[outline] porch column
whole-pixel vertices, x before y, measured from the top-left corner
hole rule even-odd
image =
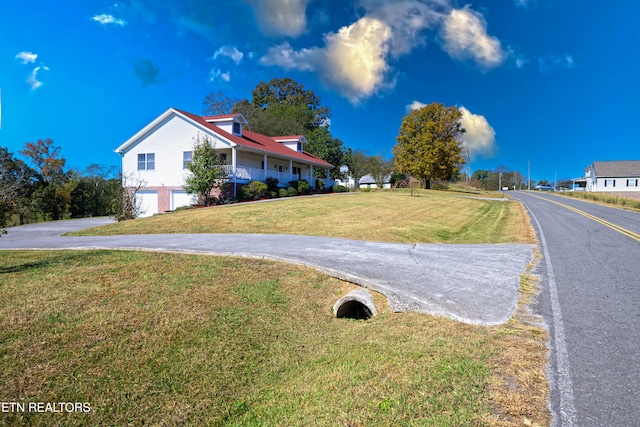
[[[268,157],[267,154],[264,154],[264,158],[263,163],[264,163],[263,168],[263,180],[266,180],[267,176],[268,161]]]
[[[293,179],[293,172],[292,161],[290,158],[289,163],[289,174],[292,179]]]
[[[235,146],[232,146],[232,163],[233,183],[233,192],[234,200],[237,196],[237,192],[236,175],[237,157],[236,150]]]

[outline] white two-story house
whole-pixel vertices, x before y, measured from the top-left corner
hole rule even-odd
[[[263,181],[270,177],[285,185],[292,180],[307,180],[311,186],[315,186],[316,180],[313,176],[313,168],[321,168],[327,172],[326,184],[330,186],[329,172],[335,166],[304,151],[305,139],[303,135],[275,137],[270,137],[246,130],[247,121],[242,114],[233,114],[204,117],[170,108],[134,135],[114,151],[122,156],[123,177],[143,184],[137,195],[145,216],[168,211],[195,203],[195,199],[184,190],[183,186],[188,173],[187,164],[191,161],[194,143],[207,137],[224,162],[227,182],[233,183],[234,191],[238,191],[237,186],[255,180]]]

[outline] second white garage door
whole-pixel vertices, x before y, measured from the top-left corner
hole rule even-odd
[[[183,190],[172,190],[171,193],[171,210],[174,210],[180,207],[189,206],[197,202],[196,197],[190,194]]]
[[[137,192],[136,195],[137,203],[139,203],[140,211],[141,212],[140,217],[146,217],[158,213],[158,192],[153,190],[143,190]]]

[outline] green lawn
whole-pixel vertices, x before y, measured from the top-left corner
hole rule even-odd
[[[348,238],[361,240],[410,243],[424,242],[451,243],[535,243],[535,237],[526,213],[520,204],[512,201],[497,201],[482,198],[483,194],[471,194],[441,191],[421,191],[417,197],[412,197],[406,191],[353,193],[320,197],[281,199],[272,202],[232,205],[185,210],[163,215],[123,222],[79,233],[83,235],[182,233],[250,233],[295,234]]]
[[[331,426],[409,426],[548,425],[545,330],[528,323],[521,313],[502,327],[479,327],[416,313],[390,313],[381,295],[374,296],[381,315],[367,321],[336,319],[331,312],[332,303],[355,287],[307,268],[262,260],[122,251],[12,251],[0,253],[0,399],[4,402],[88,402],[90,413],[0,413],[0,425],[56,426],[95,425]],[[523,275],[523,296],[536,291],[531,281]]]

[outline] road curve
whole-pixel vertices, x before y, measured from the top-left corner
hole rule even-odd
[[[519,278],[532,258],[534,245],[513,244],[473,245],[375,243],[353,240],[307,236],[280,235],[186,234],[89,237],[60,237],[61,233],[107,223],[104,219],[63,221],[10,228],[8,234],[0,238],[0,249],[127,249],[229,255],[268,258],[314,267],[332,276],[349,281],[382,293],[387,297],[392,311],[417,311],[452,318],[469,324],[492,325],[501,324],[512,316],[519,297]]]
[[[539,268],[542,279],[542,290],[538,302],[534,308],[546,321],[550,335],[550,350],[551,408],[556,426],[640,426],[640,213],[632,212],[550,194],[534,192],[512,192],[512,196],[524,203],[529,212],[541,242],[544,259]]]

